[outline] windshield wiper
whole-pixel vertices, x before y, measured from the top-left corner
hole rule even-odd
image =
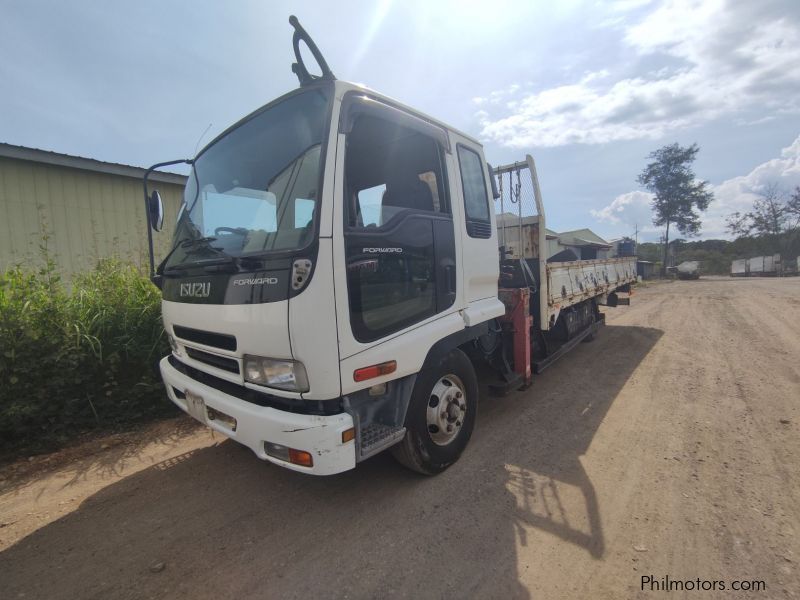
[[[178,248],[183,248],[195,245],[199,243],[215,241],[218,238],[214,237],[202,237],[198,238],[188,238],[181,241],[176,244],[162,261],[162,265],[167,261]]]
[[[239,272],[237,259],[235,257],[221,258],[215,258],[184,263],[164,269],[162,274],[165,276],[182,276],[191,268],[202,268],[208,272]]]
[[[239,272],[239,260],[232,256],[225,259],[222,258],[218,259],[210,259],[207,261],[202,261],[202,266],[206,272],[214,272],[235,273]]]
[[[188,248],[205,242],[207,248],[222,255],[223,259],[219,258],[209,259],[211,261],[216,261],[212,264],[221,264],[221,262],[229,262],[234,258],[227,255],[221,250],[211,246],[210,242],[214,241],[218,238],[212,236],[184,239],[175,245],[160,264],[157,272],[160,274],[174,274],[182,272],[190,266],[210,263],[207,261],[198,261],[186,262],[166,268],[163,267],[178,248]]]

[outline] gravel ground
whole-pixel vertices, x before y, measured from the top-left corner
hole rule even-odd
[[[607,310],[607,326],[593,343],[583,344],[537,378],[530,389],[501,398],[483,397],[474,437],[460,462],[437,478],[424,478],[402,469],[388,456],[377,456],[350,472],[325,479],[303,476],[258,461],[249,451],[183,419],[163,422],[136,433],[116,436],[4,467],[0,474],[0,586],[4,598],[513,598],[652,598],[664,594],[642,586],[642,577],[714,584],[716,591],[671,592],[673,598],[800,598],[800,491],[798,484],[800,405],[800,280],[704,278],[698,281],[653,284],[636,291],[631,306]],[[731,592],[733,581],[764,581],[766,591]]]

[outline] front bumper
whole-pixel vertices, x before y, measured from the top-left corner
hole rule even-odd
[[[346,413],[328,416],[295,414],[273,408],[254,405],[203,384],[178,371],[169,362],[169,356],[160,360],[160,369],[170,399],[180,408],[214,430],[250,448],[260,458],[299,472],[317,475],[327,475],[341,472],[354,468],[356,463],[355,444],[353,440],[342,444],[342,433],[353,426],[352,417]],[[312,453],[313,467],[300,466],[267,455],[264,448],[265,441]],[[206,412],[199,414],[188,406],[186,398],[179,397],[175,389],[185,396],[187,391],[202,398],[206,406],[236,419],[235,431],[219,419],[209,420]]]

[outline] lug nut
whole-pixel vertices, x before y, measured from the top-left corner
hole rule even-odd
[[[462,396],[462,392],[457,390],[455,394],[456,398],[461,398]]]
[[[456,421],[456,426],[460,427],[462,424],[462,422],[460,421]]]
[[[449,433],[453,431],[453,426],[450,424],[448,424],[446,430],[447,428],[447,432]]]

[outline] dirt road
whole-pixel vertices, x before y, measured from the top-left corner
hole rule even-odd
[[[390,456],[379,456],[340,477],[308,478],[258,461],[250,451],[179,420],[149,429],[146,436],[112,440],[106,449],[61,466],[39,468],[37,478],[6,469],[0,482],[0,596],[7,598],[496,598],[651,598],[665,593],[641,589],[641,578],[723,582],[727,591],[671,592],[671,598],[800,598],[800,434],[800,279],[719,279],[657,284],[636,292],[632,306],[608,310],[608,325],[595,342],[583,345],[536,379],[531,389],[502,398],[483,397],[475,436],[460,463],[436,478],[421,478],[396,466]],[[734,580],[765,581],[765,592],[729,592]]]

